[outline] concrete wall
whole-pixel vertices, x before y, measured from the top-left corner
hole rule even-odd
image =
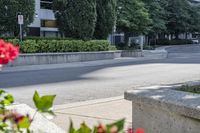
[[[99,60],[112,59],[121,57],[121,51],[107,51],[103,52],[81,52],[63,53],[47,53],[29,54],[22,54],[13,62],[8,65],[9,66],[15,66],[32,65],[51,64],[60,64],[64,63],[77,62],[90,61]]]
[[[141,51],[137,51],[133,50],[135,51],[131,50],[123,50],[121,53],[121,57],[141,57],[142,56],[142,52]]]
[[[140,57],[144,56],[145,58],[150,57],[148,58],[155,59],[166,58],[167,56],[167,52],[161,50],[149,51],[148,52],[146,51],[142,53],[141,51],[127,51],[123,50],[125,51],[111,51],[93,52],[77,52],[59,53],[44,53],[26,54],[22,54],[13,62],[7,65],[8,66],[16,66],[33,65],[52,64],[61,64],[65,63],[78,62],[91,61],[100,60],[113,59],[123,57]]]
[[[135,90],[126,92],[124,97],[128,100],[132,101],[132,108],[133,128],[143,128],[146,132],[147,133],[199,133],[200,131],[200,95],[197,94],[195,95],[191,93],[182,92],[174,90],[171,89],[175,87],[151,87],[147,88],[142,88]]]

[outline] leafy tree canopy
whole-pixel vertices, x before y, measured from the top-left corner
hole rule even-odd
[[[66,37],[70,37],[84,40],[91,39],[93,36],[94,31],[95,27],[96,19],[96,0],[53,0],[53,9],[55,13],[55,17],[57,18],[59,29],[64,33]]]
[[[35,0],[0,0],[0,33],[14,33],[14,35],[17,35],[18,33],[17,15],[17,14],[21,13],[24,17],[24,24],[23,26],[26,30],[26,28],[29,24],[33,22],[35,9]]]
[[[151,18],[150,20],[149,14],[147,9],[145,9],[144,4],[142,1],[138,0],[118,0],[118,14],[117,27],[118,31],[129,32],[133,32],[139,34],[144,33],[148,31],[149,25],[151,22]]]
[[[114,25],[115,25],[116,19],[116,0],[97,0],[97,7],[96,5],[97,11],[97,21],[95,30],[94,37],[98,39],[106,39],[110,33],[112,33]]]
[[[165,3],[161,3],[160,0],[143,0],[144,4],[145,2],[145,7],[149,12],[151,20],[152,18],[151,29],[149,33],[152,34],[158,34],[163,32],[166,31],[166,24],[167,22],[166,17],[167,13],[164,8],[163,5]]]

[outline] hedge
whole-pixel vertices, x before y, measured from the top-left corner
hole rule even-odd
[[[64,37],[44,37],[30,36],[26,36],[28,37],[24,37],[23,40],[75,40],[72,38],[66,37],[62,38]],[[1,39],[7,40],[12,39],[10,40],[14,39],[18,39],[18,38],[10,36],[0,36]]]
[[[20,52],[23,53],[43,53],[62,52],[77,52],[96,51],[105,51],[109,50],[110,46],[109,42],[105,40],[93,40],[89,41],[75,40],[46,40],[42,39],[42,40],[37,39],[39,40],[28,39],[21,42],[17,39],[9,39],[5,41],[7,41],[20,46]]]

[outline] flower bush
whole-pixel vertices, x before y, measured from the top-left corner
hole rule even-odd
[[[29,115],[30,114],[23,115],[13,110],[8,109],[7,106],[9,106],[13,104],[14,103],[14,99],[12,95],[5,92],[6,91],[0,90],[0,132],[11,133],[33,133],[30,129],[31,124],[34,119],[34,118],[37,113],[38,112],[47,114],[54,115],[54,112],[52,110],[53,103],[56,96],[57,95],[52,95],[40,96],[37,91],[34,94],[33,99],[36,109],[35,115],[34,115],[32,119]],[[131,128],[126,131],[124,131],[124,126],[125,120],[123,119],[111,124],[107,124],[107,125],[100,124],[93,129],[93,130],[88,127],[85,123],[81,124],[81,127],[78,129],[74,129],[72,121],[69,129],[69,133],[126,133],[124,132],[131,133],[144,133],[143,129],[138,129],[134,132]],[[0,40],[0,65],[3,65],[8,63],[11,61],[15,60],[19,54],[19,48],[13,45],[2,40]]]
[[[30,114],[23,115],[13,110],[7,108],[10,104],[11,106],[13,102],[14,104],[14,99],[12,95],[5,92],[6,91],[0,90],[0,132],[11,133],[28,133],[32,132],[30,129],[31,124],[34,119],[35,115],[32,118],[28,115]],[[36,90],[33,99],[35,105],[37,109],[35,113],[35,114],[38,112],[53,115],[52,108],[55,95],[44,96],[40,97]]]
[[[139,128],[140,129],[135,130],[135,131],[131,128],[130,128],[126,131],[125,132],[124,127],[125,119],[121,119],[123,120],[120,120],[114,123],[105,125],[104,124],[100,124],[97,126],[93,128],[95,129],[91,129],[84,123],[80,125],[82,126],[78,129],[76,129],[73,127],[73,123],[71,121],[69,132],[67,133],[144,133],[144,130]]]
[[[5,42],[4,40],[0,40],[0,64],[6,64],[10,62],[11,61],[15,60],[19,54],[19,48],[15,46],[10,43]]]

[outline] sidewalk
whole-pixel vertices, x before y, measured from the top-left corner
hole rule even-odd
[[[123,118],[127,119],[126,120],[125,126],[126,128],[131,127],[132,123],[132,121],[131,102],[127,101],[121,96],[119,97],[110,98],[104,99],[94,100],[90,101],[75,103],[63,105],[59,105],[55,106],[56,117],[52,120],[53,122],[63,129],[66,130],[68,129],[70,120],[71,118],[74,123],[74,127],[79,127],[82,122],[86,122],[91,129],[93,127],[101,122],[104,123],[110,123],[114,122]]]

